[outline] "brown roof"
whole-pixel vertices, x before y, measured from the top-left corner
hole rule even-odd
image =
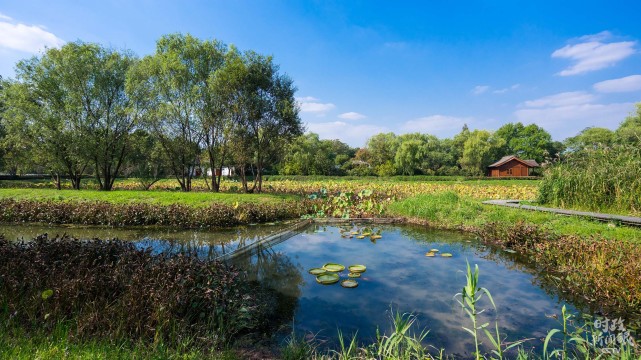
[[[524,164],[529,167],[539,167],[539,165],[536,161],[531,159],[529,160],[522,160],[517,157],[518,156],[512,155],[508,155],[510,156],[505,156],[503,157],[498,161],[488,166],[489,168],[493,167],[497,167],[502,165],[512,160],[516,160]]]

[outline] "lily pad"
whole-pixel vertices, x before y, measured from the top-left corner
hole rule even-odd
[[[365,265],[355,264],[357,265],[352,265],[348,267],[349,271],[352,273],[361,273],[366,271],[366,267]]]
[[[344,270],[345,270],[345,266],[335,263],[326,263],[322,268],[330,272],[340,272]]]
[[[431,252],[429,252],[425,254],[425,256],[430,257],[434,257],[435,255],[435,253]]]
[[[321,284],[326,285],[333,284],[339,281],[339,275],[334,273],[326,273],[320,275],[316,277],[316,281]]]
[[[428,252],[436,253],[440,251],[437,249],[429,249],[431,250]]]
[[[444,257],[451,257],[454,256],[450,253],[442,253],[441,256]]]
[[[361,277],[361,273],[357,273],[351,272],[348,275],[348,277],[353,278],[357,278]]]
[[[361,235],[357,236],[357,239],[363,239],[366,237],[364,235]]]
[[[308,271],[308,272],[313,275],[321,275],[327,273],[327,270],[326,270],[322,268],[313,268]]]
[[[358,286],[358,282],[355,280],[350,279],[346,279],[346,280],[341,281],[341,286],[347,288],[354,288]]]
[[[373,234],[375,235],[371,235],[370,237],[372,240],[381,239],[382,237],[383,236],[379,235]]]
[[[349,233],[352,235],[357,235],[360,233],[353,231]]]

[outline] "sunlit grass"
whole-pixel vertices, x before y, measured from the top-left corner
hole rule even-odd
[[[391,215],[410,217],[429,222],[432,225],[445,228],[481,228],[487,224],[495,222],[504,223],[515,223],[519,221],[523,221],[538,225],[549,231],[561,235],[575,235],[586,237],[598,235],[607,238],[641,243],[641,229],[637,228],[590,220],[582,218],[489,205],[484,205],[478,200],[460,196],[451,192],[421,195],[390,204],[388,211]]]
[[[294,201],[299,198],[295,195],[261,194],[216,193],[206,192],[190,192],[148,191],[126,190],[118,190],[109,192],[93,190],[65,190],[43,189],[0,189],[0,199],[30,200],[45,201],[51,200],[58,201],[98,201],[118,204],[135,203],[144,203],[162,205],[178,204],[199,207],[209,206],[213,203],[233,204],[238,203],[276,204],[285,201]]]

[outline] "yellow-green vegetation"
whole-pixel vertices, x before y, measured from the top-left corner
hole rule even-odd
[[[295,201],[299,197],[292,195],[268,194],[247,194],[225,193],[199,192],[140,191],[134,190],[105,191],[89,190],[79,190],[31,189],[17,189],[0,189],[0,199],[6,199],[40,201],[63,201],[67,202],[78,201],[96,201],[117,204],[126,204],[139,203],[159,205],[172,205],[177,204],[198,207],[210,206],[214,203],[231,204],[239,203],[256,204],[279,204],[285,201]]]
[[[449,191],[479,199],[509,199],[534,200],[537,196],[540,180],[486,180],[482,179],[466,180],[460,177],[441,177],[441,180],[421,180],[422,176],[412,180],[407,177],[378,178],[372,177],[365,178],[317,177],[290,179],[276,176],[276,180],[268,180],[263,183],[263,192],[271,194],[310,194],[324,188],[330,194],[345,192],[351,192],[356,193],[362,190],[370,190],[378,196],[385,196],[397,199],[420,194],[428,194]],[[50,181],[39,180],[30,181],[0,181],[0,188],[45,188],[52,189],[56,186]],[[176,192],[178,194],[188,194],[177,191],[181,188],[175,179],[162,179],[151,186],[150,190],[160,190]],[[139,190],[140,186],[136,179],[121,179],[114,184],[114,190]],[[227,180],[221,182],[220,190],[224,193],[232,193],[236,194],[241,192],[241,186],[239,182]],[[209,188],[203,179],[194,179],[192,183],[192,192],[209,192]],[[96,190],[98,186],[94,181],[88,180],[83,182],[83,188]],[[63,182],[63,188],[71,189],[71,183]],[[183,195],[177,195],[175,199],[180,199]]]

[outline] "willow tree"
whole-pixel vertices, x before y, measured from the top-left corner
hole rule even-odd
[[[79,189],[81,180],[88,168],[93,165],[101,189],[110,190],[124,160],[128,144],[128,137],[134,125],[134,119],[128,113],[128,98],[124,92],[126,74],[129,67],[136,59],[128,53],[104,48],[97,44],[79,42],[69,43],[58,49],[49,49],[41,56],[18,62],[17,75],[21,92],[12,97],[13,106],[32,129],[33,138],[47,151],[42,160],[48,166],[64,168],[75,189]]]
[[[291,79],[287,76],[279,73],[279,68],[270,56],[265,56],[249,51],[244,54],[242,64],[237,70],[238,102],[239,123],[236,127],[235,136],[235,155],[241,166],[241,178],[245,192],[261,192],[264,171],[266,167],[276,164],[282,157],[285,146],[296,137],[302,134],[303,129],[294,95],[296,90]],[[250,189],[245,171],[248,166],[255,169],[255,177]]]
[[[146,126],[160,141],[170,170],[179,183],[183,191],[190,191],[196,167],[200,165],[201,143],[205,143],[208,150],[217,146],[216,127],[218,112],[214,106],[209,84],[213,73],[223,64],[225,46],[217,41],[202,41],[190,35],[172,34],[164,36],[158,40],[155,53],[142,59],[129,74],[128,91],[135,100],[137,112],[144,116]]]

